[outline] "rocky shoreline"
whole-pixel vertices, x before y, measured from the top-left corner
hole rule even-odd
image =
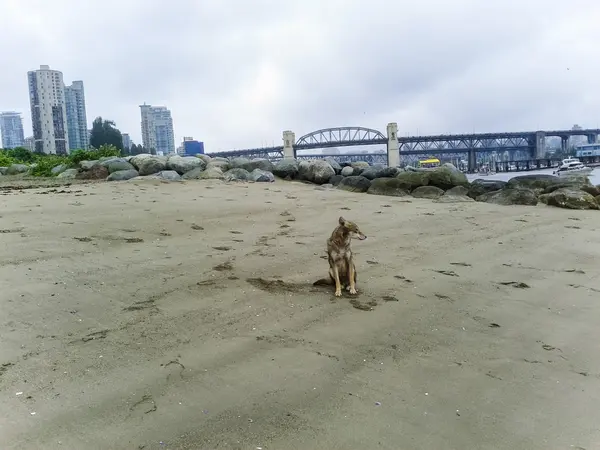
[[[434,169],[399,168],[370,165],[366,162],[339,163],[332,158],[309,160],[283,159],[273,163],[267,159],[223,158],[204,155],[183,157],[178,155],[169,157],[141,154],[127,157],[107,157],[94,161],[81,161],[75,169],[62,165],[52,168],[57,180],[88,180],[124,181],[136,179],[155,179],[169,181],[217,179],[229,182],[274,182],[277,178],[285,180],[297,180],[321,186],[365,194],[401,197],[409,196],[447,203],[466,202],[483,202],[504,205],[524,205],[533,206],[543,204],[570,209],[600,209],[600,186],[593,186],[587,176],[573,176],[566,179],[550,175],[523,175],[514,177],[507,182],[495,180],[479,179],[469,182],[465,175],[449,163]],[[14,164],[9,167],[0,168],[0,180],[9,178],[13,175],[26,175],[32,166]]]

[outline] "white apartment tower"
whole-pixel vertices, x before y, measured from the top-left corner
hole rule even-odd
[[[67,119],[63,78],[62,72],[50,69],[48,65],[41,65],[39,70],[29,71],[28,78],[33,134],[36,152],[51,154],[68,154],[69,145],[67,131]]]
[[[87,122],[84,87],[82,81],[73,81],[72,86],[65,86],[64,90],[65,94],[65,99],[67,123],[69,150],[86,149],[89,147],[89,135],[87,127]]]
[[[170,110],[163,106],[153,106],[144,104],[140,105],[141,113],[141,120],[142,142],[143,147],[150,151],[156,151],[157,154],[165,154],[175,153],[175,143],[172,116]]]
[[[19,147],[23,147],[25,144],[24,132],[21,114],[17,112],[8,111],[0,113],[0,133],[2,138],[0,148],[9,149],[13,149]]]

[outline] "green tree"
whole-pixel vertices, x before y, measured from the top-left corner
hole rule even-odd
[[[16,148],[5,150],[8,157],[12,158],[21,162],[27,163],[31,163],[35,160],[35,156],[32,152],[27,149],[23,147],[16,147]]]
[[[149,153],[141,144],[135,145],[137,144],[132,144],[130,151],[130,155],[136,155],[144,153]]]
[[[102,117],[98,117],[93,121],[90,139],[90,144],[93,148],[98,149],[103,145],[113,146],[122,151],[123,149],[122,133],[115,126],[115,122],[110,120],[103,120]]]

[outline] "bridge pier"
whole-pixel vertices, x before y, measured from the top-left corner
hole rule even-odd
[[[387,135],[388,139],[387,148],[387,153],[388,167],[397,167],[400,165],[399,144],[397,132],[398,132],[398,127],[397,123],[388,123],[387,128]]]
[[[291,131],[287,130],[283,132],[283,140],[284,144],[283,149],[283,158],[295,158],[295,152],[294,148],[295,138],[295,133]]]
[[[587,135],[587,143],[589,144],[593,144],[597,142],[598,135],[596,134],[591,134]]]
[[[477,155],[476,149],[470,148],[468,152],[468,167],[467,169],[468,173],[474,173],[476,170],[477,163],[476,159],[476,155]]]
[[[546,133],[542,131],[537,131],[535,136],[536,140],[535,143],[533,159],[544,159],[546,156]]]
[[[569,136],[561,136],[561,150],[562,152],[566,152],[568,149],[569,140]]]

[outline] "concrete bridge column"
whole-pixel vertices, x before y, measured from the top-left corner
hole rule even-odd
[[[569,137],[567,136],[561,136],[561,150],[562,152],[566,152],[568,148],[569,141]]]
[[[398,129],[397,123],[388,123],[387,128],[387,136],[388,138],[387,151],[388,167],[397,167],[400,165],[399,144],[398,137],[397,133]]]
[[[476,171],[477,167],[477,161],[476,157],[477,155],[476,149],[472,148],[468,150],[468,167],[467,171],[470,173],[474,173]]]
[[[534,150],[534,159],[544,159],[546,155],[546,137],[545,132],[539,130],[536,134],[536,138]]]
[[[295,142],[295,133],[288,130],[283,132],[283,140],[284,144],[283,149],[283,158],[295,158],[295,152],[293,146]]]
[[[588,144],[593,144],[597,142],[598,135],[594,134],[590,134],[592,135],[587,135],[587,140]]]

